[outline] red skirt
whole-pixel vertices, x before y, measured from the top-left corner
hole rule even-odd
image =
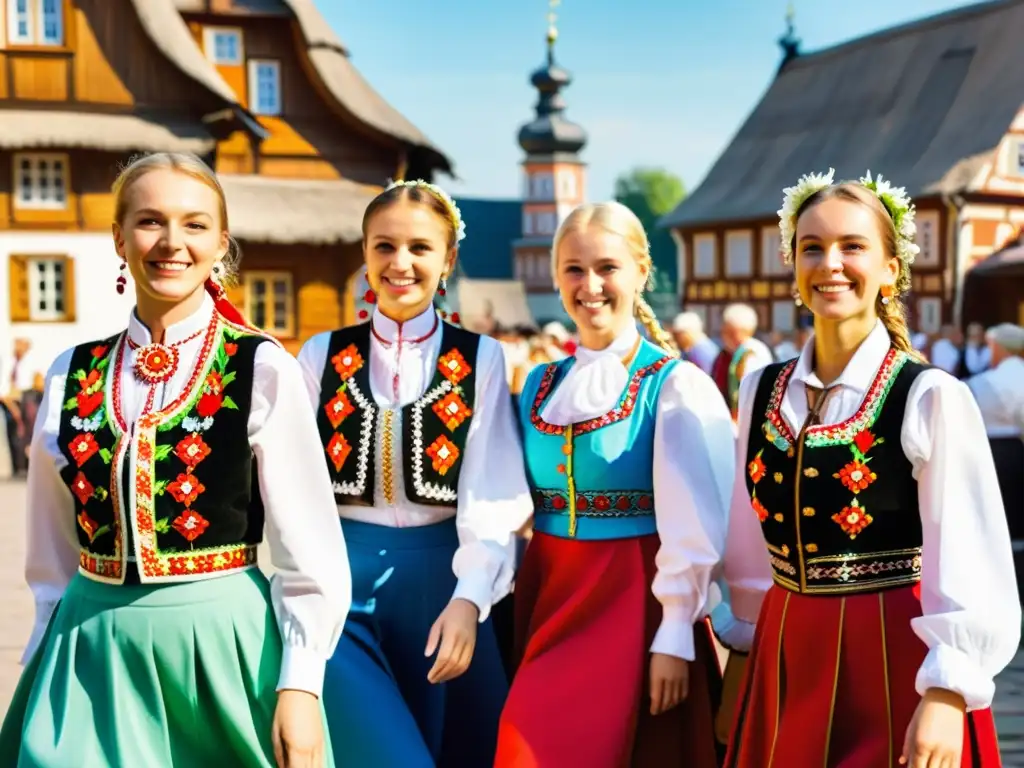
[[[636,768],[678,766],[713,768],[717,765],[714,732],[714,705],[720,693],[720,676],[706,622],[695,627],[696,660],[690,664],[688,698],[676,708],[656,717],[649,714],[649,649],[662,618],[661,606],[651,592],[659,540],[656,535],[608,541],[583,541],[559,538],[535,532],[517,576],[515,593],[516,649],[521,659],[501,719],[495,768],[564,768],[575,765],[590,768]]]
[[[928,649],[912,630],[909,622],[922,614],[916,587],[909,586],[873,593],[842,596],[813,596],[796,594],[773,585],[765,597],[739,698],[726,763],[729,768],[787,768],[791,766],[823,766],[827,768],[881,768],[898,766],[907,729],[921,698],[915,691],[915,677]],[[970,712],[964,720],[963,768],[993,768],[1002,764],[991,709]]]

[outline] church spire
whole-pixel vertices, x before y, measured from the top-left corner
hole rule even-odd
[[[783,58],[780,64],[779,71],[785,68],[788,63],[800,55],[799,47],[802,41],[796,36],[795,29],[795,10],[794,5],[791,1],[787,6],[786,21],[786,31],[784,35],[779,38],[778,42],[783,52]]]

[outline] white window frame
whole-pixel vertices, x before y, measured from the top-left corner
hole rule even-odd
[[[15,208],[23,210],[67,210],[70,192],[69,173],[69,159],[67,155],[59,153],[19,153],[13,157],[13,192]],[[55,181],[59,178],[61,182],[59,186],[63,199],[42,200],[41,167],[44,162],[48,164],[48,182],[51,189],[58,189]],[[27,161],[31,164],[29,171],[31,179],[32,196],[27,199],[23,196],[23,173],[22,164]],[[62,167],[61,175],[57,177],[53,170],[54,166],[59,161]]]
[[[781,240],[780,231],[777,226],[762,227],[761,234],[761,275],[766,276],[785,276],[789,271],[781,256]]]
[[[283,101],[281,71],[280,61],[272,59],[250,59],[248,66],[249,90],[249,102],[250,110],[254,115],[271,116],[277,116],[281,114],[283,109]],[[276,103],[265,108],[259,103],[259,72],[261,67],[269,67],[274,71],[276,92]]]
[[[726,256],[725,273],[727,277],[750,277],[753,273],[753,239],[751,230],[732,230],[726,232],[725,242]],[[744,246],[746,250],[745,255],[743,251]]]
[[[713,278],[717,276],[717,245],[715,233],[703,233],[693,235],[694,250],[693,273],[693,278]],[[708,252],[710,256],[708,265],[701,265]],[[708,246],[709,251],[705,251],[701,246]]]
[[[224,66],[242,66],[245,60],[243,44],[243,34],[241,28],[214,26],[206,26],[204,30],[204,49],[208,60],[215,65]],[[235,38],[237,55],[235,57],[221,58],[217,49],[217,41],[220,36]]]
[[[923,297],[918,299],[915,321],[918,331],[929,334],[933,334],[939,331],[942,325],[942,299],[938,297]],[[929,316],[933,316],[933,319],[929,320]]]
[[[268,271],[251,271],[243,272],[243,282],[245,291],[246,315],[255,323],[256,311],[255,287],[257,283],[264,283],[265,287],[264,297],[266,317],[269,321],[263,330],[275,336],[286,338],[295,337],[297,324],[293,277],[289,271],[266,270]],[[274,284],[279,281],[284,281],[286,285],[284,327],[277,326],[277,319]]]
[[[31,321],[63,321],[71,314],[67,305],[68,298],[66,269],[73,267],[71,261],[65,257],[45,256],[28,256],[27,260],[27,277],[29,293],[29,316]],[[51,307],[45,308],[41,307],[43,299],[47,299]],[[55,306],[59,297],[62,307],[59,311]],[[58,269],[61,273],[59,290],[57,285],[58,279],[57,275]],[[45,285],[40,287],[41,277]]]
[[[6,0],[7,42],[14,45],[64,46],[64,0]],[[46,31],[47,26],[45,9],[47,2],[52,3],[56,34],[47,38]],[[22,18],[25,22],[26,28],[25,34],[19,34],[19,22]],[[23,13],[18,10],[22,3],[25,9]]]
[[[920,251],[915,258],[914,266],[918,268],[923,267],[940,267],[939,251],[940,237],[940,217],[938,211],[930,210],[917,211],[916,219],[917,235],[915,239]],[[924,240],[925,235],[929,230],[930,224],[930,243]]]

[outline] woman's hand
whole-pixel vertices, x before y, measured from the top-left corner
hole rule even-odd
[[[687,698],[689,678],[689,663],[682,658],[659,653],[651,653],[650,674],[651,715],[658,715],[674,708]]]
[[[272,738],[275,756],[279,768],[324,768],[324,735],[319,699],[312,693],[296,690],[281,690],[279,694],[273,723]]]
[[[960,768],[963,745],[965,702],[960,695],[944,689],[930,688],[921,699],[906,733],[902,755],[899,762],[912,768]]]
[[[440,644],[440,649],[434,664],[428,674],[428,681],[432,683],[442,683],[456,678],[464,673],[471,663],[475,647],[479,617],[479,608],[469,600],[457,598],[450,602],[431,628],[428,637],[425,653],[427,657],[432,656]]]

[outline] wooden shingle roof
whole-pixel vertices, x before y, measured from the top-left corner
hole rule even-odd
[[[793,59],[782,70],[697,189],[659,222],[662,227],[685,227],[772,217],[782,202],[782,190],[807,172],[836,169],[838,179],[858,178],[868,169],[884,175],[916,197],[973,189],[982,168],[1024,104],[1024,0],[994,0],[934,16]]]

